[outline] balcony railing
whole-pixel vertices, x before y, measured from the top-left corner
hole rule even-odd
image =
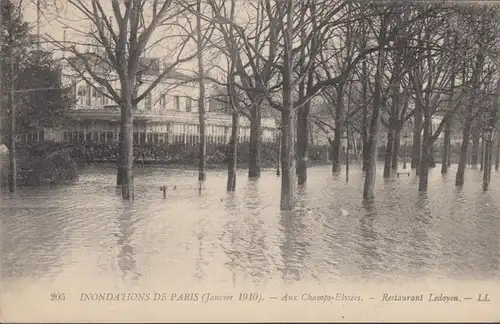
[[[198,124],[199,118],[198,112],[191,112],[167,110],[155,111],[150,111],[138,110],[133,113],[136,118],[154,122],[159,122],[170,121],[184,123],[189,123]],[[118,117],[120,112],[117,104],[109,104],[99,107],[93,107],[81,105],[77,105],[73,111],[73,113],[78,115],[99,118],[103,118]],[[212,125],[217,124],[228,126],[231,124],[232,117],[228,114],[219,111],[215,112],[207,112],[206,117],[207,123]],[[262,118],[262,127],[267,128],[276,128],[276,121],[272,118]],[[248,119],[244,117],[240,117],[240,122],[241,126],[248,126],[250,123]]]

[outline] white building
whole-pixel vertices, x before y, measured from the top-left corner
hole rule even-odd
[[[173,71],[150,92],[138,105],[134,115],[134,142],[155,144],[170,143],[195,144],[199,142],[198,85],[196,80],[184,74]],[[63,84],[69,85],[77,103],[71,113],[71,122],[59,125],[56,129],[46,130],[38,134],[37,138],[59,142],[79,142],[83,141],[103,143],[118,141],[120,112],[116,103],[100,92],[108,93],[105,88],[96,83],[91,85],[87,82],[93,79],[88,75],[80,76],[73,67],[78,64],[78,60],[70,60],[71,64],[65,65],[62,71]],[[231,115],[226,107],[210,97],[210,89],[207,89],[206,110],[206,129],[207,143],[224,144],[229,141],[231,130]],[[143,74],[138,94],[140,95],[156,78],[160,74],[159,59],[145,59],[140,62]],[[274,141],[276,129],[275,119],[270,118],[262,118],[262,138],[264,142]],[[249,140],[250,132],[250,124],[248,118],[240,117],[240,125],[239,142],[245,142]],[[100,74],[106,76],[113,88],[119,92],[120,83],[117,77],[113,78],[111,74],[101,69]]]

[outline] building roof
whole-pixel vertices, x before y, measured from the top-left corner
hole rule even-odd
[[[97,55],[91,52],[81,54],[84,57],[79,57],[73,56],[68,59],[72,67],[75,66],[79,69],[85,70],[84,59],[93,67],[95,72],[105,74],[113,73],[114,69],[109,62],[105,62]],[[151,58],[141,57],[139,60],[139,66],[138,71],[143,73],[143,75],[150,76],[159,76],[165,69],[169,67],[169,63],[165,62],[161,62],[160,58]],[[193,79],[193,78],[174,69],[167,74],[166,79],[172,79],[185,81]]]

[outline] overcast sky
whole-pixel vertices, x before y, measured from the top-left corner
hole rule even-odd
[[[83,18],[81,13],[77,13],[70,3],[64,2],[66,4],[62,6],[63,10],[59,12],[59,18],[56,14],[55,10],[46,10],[41,14],[40,25],[40,35],[49,35],[49,37],[60,41],[64,39],[64,30],[66,30],[66,40],[75,41],[83,36],[78,35],[78,31],[87,32],[91,29],[91,24]],[[179,48],[174,39],[169,39],[169,42],[162,42],[152,47],[148,54],[150,56],[170,59],[175,48]],[[24,20],[32,24],[33,32],[36,32],[36,23],[37,19],[36,6],[36,0],[24,0],[26,4],[23,7]],[[193,61],[183,64],[181,68],[188,70],[197,70],[196,60]],[[149,44],[155,43],[165,32],[162,30],[153,35]],[[111,2],[108,0],[102,1],[103,6],[107,5]],[[193,20],[193,28],[196,23]],[[45,44],[43,47],[51,45]],[[179,42],[179,37],[176,41]]]

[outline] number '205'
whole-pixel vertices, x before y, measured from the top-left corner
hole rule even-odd
[[[63,293],[51,293],[50,296],[50,300],[53,301],[61,301],[65,300],[65,294]]]

